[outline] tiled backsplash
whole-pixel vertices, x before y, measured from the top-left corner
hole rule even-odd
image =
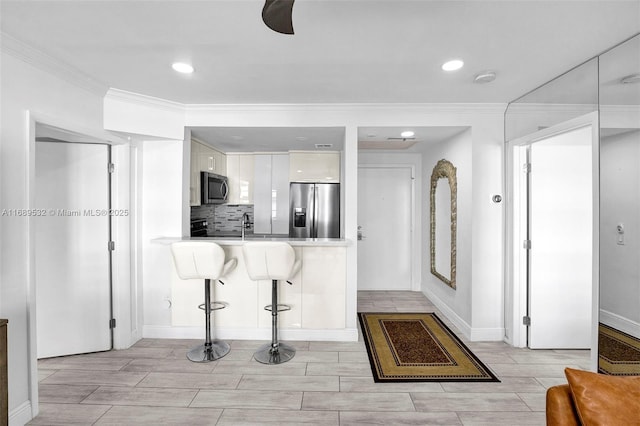
[[[251,222],[253,222],[254,216],[254,205],[221,204],[214,205],[206,205],[191,207],[191,218],[206,218],[208,222],[208,234],[212,234],[216,232],[222,232],[226,233],[233,232],[241,232],[241,222],[244,212],[248,213]],[[247,232],[253,232],[252,226]]]

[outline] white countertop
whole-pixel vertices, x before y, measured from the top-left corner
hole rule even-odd
[[[244,240],[240,237],[161,237],[150,240],[153,243],[167,245],[179,241],[208,241],[213,242],[222,246],[240,246],[247,242],[272,241],[286,242],[293,246],[328,247],[345,247],[351,245],[351,240],[336,238],[296,238],[280,237],[270,238],[266,236],[248,236]]]

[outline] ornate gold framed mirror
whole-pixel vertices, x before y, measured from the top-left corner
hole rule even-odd
[[[430,259],[431,273],[452,288],[456,289],[456,240],[457,218],[457,186],[456,169],[452,163],[443,159],[437,163],[432,172],[430,184]]]

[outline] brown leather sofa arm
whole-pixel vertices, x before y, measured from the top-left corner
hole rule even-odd
[[[573,400],[571,391],[568,384],[554,386],[548,389],[546,395],[546,414],[547,426],[579,426],[580,424],[578,415]]]

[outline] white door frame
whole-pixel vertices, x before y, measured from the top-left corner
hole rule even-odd
[[[101,129],[87,128],[75,122],[32,111],[26,111],[27,137],[25,144],[27,148],[26,162],[27,178],[26,199],[28,205],[24,207],[29,210],[35,207],[36,182],[35,171],[36,123],[56,128],[71,135],[85,135],[89,141],[104,143],[112,146],[112,158],[119,164],[112,176],[112,202],[117,206],[128,205],[131,189],[129,154],[130,146],[128,141]],[[112,238],[120,243],[121,251],[117,245],[112,258],[112,287],[113,315],[118,321],[117,326],[114,330],[114,348],[127,348],[141,336],[141,316],[127,314],[141,309],[140,302],[136,297],[138,293],[138,286],[135,276],[131,274],[131,256],[135,255],[135,247],[131,247],[131,223],[135,222],[136,212],[132,204],[129,217],[123,217],[112,224]],[[27,256],[27,317],[29,365],[29,396],[32,418],[39,413],[37,346],[35,255],[35,219],[31,216],[27,216],[27,242],[26,246]]]
[[[410,196],[410,214],[411,238],[410,245],[412,255],[410,259],[411,265],[410,269],[411,273],[411,291],[421,291],[420,284],[420,275],[421,239],[419,234],[416,230],[416,169],[414,164],[381,164],[375,163],[373,164],[358,164],[358,169],[406,169],[410,170],[411,181]]]
[[[507,206],[506,231],[505,311],[512,314],[505,317],[508,340],[514,347],[527,347],[527,329],[522,320],[527,311],[527,253],[523,247],[527,226],[526,205],[520,196],[526,188],[526,177],[519,166],[524,157],[524,147],[551,136],[590,125],[592,129],[593,211],[593,259],[592,272],[593,286],[592,299],[593,303],[592,314],[592,366],[597,366],[597,351],[599,268],[599,117],[597,112],[593,112],[508,142],[507,141],[505,157]]]

